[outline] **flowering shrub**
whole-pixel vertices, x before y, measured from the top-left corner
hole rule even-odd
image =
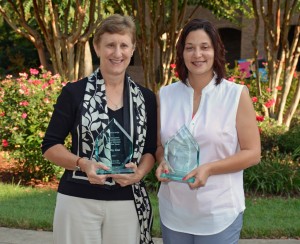
[[[277,132],[281,131],[282,134],[286,128],[283,126],[277,126],[275,119],[269,117],[268,109],[274,105],[276,101],[272,97],[272,90],[268,86],[268,82],[261,82],[261,90],[262,94],[259,96],[257,96],[257,90],[256,81],[254,75],[247,75],[240,70],[238,65],[236,67],[230,70],[228,68],[227,71],[228,77],[226,78],[230,81],[247,86],[253,103],[254,108],[256,112],[256,120],[257,120],[260,132],[261,133],[267,129],[271,128],[275,128]],[[276,87],[278,93],[280,93],[282,89],[281,85]]]
[[[298,195],[300,191],[299,182],[299,163],[296,162],[298,157],[295,152],[285,150],[286,145],[282,145],[282,150],[280,153],[279,149],[280,141],[283,135],[291,133],[282,125],[278,125],[276,120],[268,116],[268,109],[277,102],[271,97],[272,91],[268,86],[268,82],[261,82],[262,94],[258,97],[255,77],[251,76],[246,79],[237,67],[236,68],[232,70],[228,70],[229,76],[228,80],[245,85],[249,88],[250,95],[256,112],[256,118],[261,135],[262,155],[261,161],[259,165],[250,168],[246,170],[244,175],[245,191],[248,193],[252,193],[284,195]],[[276,89],[279,95],[283,87],[277,85]]]
[[[22,175],[28,179],[32,178],[41,179],[45,181],[55,175],[59,168],[51,164],[42,157],[41,150],[41,145],[43,137],[49,122],[53,106],[61,89],[64,84],[59,75],[52,75],[50,71],[46,71],[42,66],[38,69],[30,69],[29,74],[25,73],[19,73],[19,77],[15,78],[8,74],[5,79],[1,81],[0,92],[0,137],[1,141],[0,150],[9,152],[9,157],[14,159],[21,166],[24,171]]]

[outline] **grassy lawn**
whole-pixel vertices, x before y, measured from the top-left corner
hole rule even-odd
[[[17,185],[4,184],[0,183],[0,226],[9,227],[21,228],[26,229],[33,229],[52,230],[52,226],[53,214],[55,205],[56,197],[56,192],[52,190],[34,189],[35,188],[16,186]]]
[[[253,197],[246,199],[246,209],[244,217],[244,225],[242,231],[242,238],[264,238],[262,237],[277,238],[285,237],[292,238],[300,238],[300,198],[281,198],[277,197],[269,198],[259,198]]]
[[[300,238],[300,197],[296,198],[290,198],[270,197],[266,198],[256,197],[248,197],[246,200],[246,209],[244,217],[244,224],[241,237],[245,239],[250,238]],[[56,197],[56,192],[52,190],[38,189],[7,184],[0,184],[0,226],[28,229],[52,230],[52,223]],[[160,237],[160,230],[157,199],[155,194],[151,194],[151,200],[154,211],[154,217],[153,236]]]

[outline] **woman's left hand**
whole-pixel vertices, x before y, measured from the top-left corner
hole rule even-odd
[[[126,168],[130,168],[132,169],[134,173],[126,174],[110,174],[109,177],[112,177],[114,181],[123,187],[128,186],[126,185],[131,185],[138,182],[142,179],[143,176],[139,174],[138,168],[136,164],[131,162],[125,165]]]

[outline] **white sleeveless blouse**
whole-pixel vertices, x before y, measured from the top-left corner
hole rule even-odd
[[[160,107],[161,139],[163,144],[181,128],[185,124],[188,128],[200,146],[200,164],[203,164],[223,159],[236,153],[239,149],[239,145],[236,127],[236,117],[240,96],[243,86],[224,80],[219,85],[215,86],[215,78],[213,78],[209,84],[203,89],[199,108],[194,117],[192,119],[193,99],[193,88],[184,84],[180,81],[167,86],[160,89]],[[210,176],[207,181],[206,185],[196,190],[191,190],[187,184],[173,181],[166,183],[162,183],[158,192],[160,217],[163,224],[171,230],[198,235],[209,235],[219,233],[228,227],[245,208],[245,204],[243,184],[243,171],[234,173]]]

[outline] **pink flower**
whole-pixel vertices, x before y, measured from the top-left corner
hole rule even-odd
[[[282,86],[278,86],[275,88],[279,91],[282,90]]]
[[[60,74],[55,74],[55,75],[51,77],[54,79],[59,79],[60,78]]]
[[[42,74],[42,77],[45,79],[49,77],[50,78],[52,74],[51,71],[49,71],[47,72]]]
[[[30,90],[24,85],[22,84],[19,90],[19,93],[22,94],[26,95],[26,96],[30,94]]]
[[[44,66],[42,65],[39,66],[40,69],[44,69]]]
[[[170,68],[172,69],[176,68],[176,64],[172,63],[174,64],[170,64]]]
[[[35,85],[40,85],[41,83],[41,81],[39,80],[34,80],[33,83]]]
[[[50,85],[54,83],[54,80],[52,79],[51,78],[48,82]]]
[[[33,75],[38,75],[39,73],[40,72],[36,69],[30,68],[30,74]]]
[[[42,86],[42,90],[46,89],[49,85],[48,83],[44,83]]]
[[[228,81],[235,82],[235,78],[234,77],[230,77],[229,76]]]
[[[264,105],[268,108],[269,108],[275,104],[275,99],[271,99],[267,101]]]
[[[11,79],[12,77],[12,75],[7,75],[6,77],[7,79]]]
[[[22,113],[21,117],[24,119],[27,117],[27,113]]]
[[[4,147],[8,147],[9,145],[8,141],[6,139],[2,139],[2,146]]]
[[[256,120],[260,122],[263,121],[264,121],[264,116],[256,115]]]
[[[257,97],[252,97],[252,102],[254,103],[258,101]]]
[[[49,98],[44,98],[44,102],[46,103],[50,103],[50,102]]]
[[[24,77],[26,80],[28,76],[28,74],[24,72],[25,73],[19,73],[20,78],[21,77]]]
[[[178,79],[179,75],[178,72],[175,72],[174,76],[175,74],[175,78],[176,76]]]
[[[267,89],[266,87],[266,91],[270,93],[271,92],[271,88],[268,87]]]
[[[29,104],[29,102],[27,101],[22,101],[18,104],[21,106],[28,106]]]

